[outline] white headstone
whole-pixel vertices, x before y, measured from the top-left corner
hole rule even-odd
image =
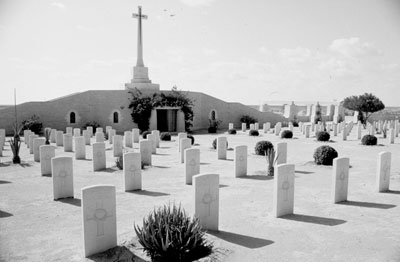
[[[348,127],[344,125],[343,128],[342,136],[342,140],[344,141],[348,140],[347,139],[348,130],[347,132],[348,128]]]
[[[392,128],[390,128],[389,131],[389,140],[390,144],[394,144],[395,138],[395,130]]]
[[[278,136],[279,136],[281,129],[281,124],[279,121],[275,126],[275,135]]]
[[[71,127],[66,127],[66,132],[67,134],[71,134],[72,136],[73,132],[73,128]]]
[[[82,134],[84,138],[85,144],[86,145],[91,145],[91,135],[89,130],[83,130]]]
[[[377,177],[377,191],[380,192],[384,192],[389,190],[390,179],[391,167],[391,152],[382,152],[378,154]]]
[[[112,126],[106,126],[106,129],[105,130],[108,135],[108,131],[112,129]]]
[[[250,124],[249,130],[254,130],[255,129],[255,125],[254,124]]]
[[[124,145],[125,147],[129,147],[131,148],[133,147],[132,136],[132,132],[130,131],[125,131],[124,134]]]
[[[96,186],[91,186],[82,188],[82,204],[83,226],[84,250],[84,256],[88,257],[94,254],[102,252],[114,247],[117,246],[117,234],[116,211],[116,193],[115,186],[107,185],[98,185]]]
[[[133,142],[135,143],[139,143],[139,138],[140,134],[139,129],[135,128],[133,128],[132,131]]]
[[[124,180],[124,184],[125,192],[135,190],[141,190],[142,188],[141,162],[141,154],[136,152],[128,152],[123,155],[123,166]]]
[[[43,145],[39,147],[40,155],[41,175],[51,175],[51,160],[54,156],[55,158],[55,147],[50,145]]]
[[[113,155],[114,157],[118,157],[122,156],[123,152],[123,137],[119,135],[114,135],[112,139],[113,141]]]
[[[147,141],[148,139],[151,143],[151,146],[152,154],[156,154],[156,139],[155,135],[151,134],[148,134],[147,137]]]
[[[159,147],[160,143],[160,131],[158,130],[154,130],[150,133],[155,136],[156,148],[159,148],[160,146]]]
[[[75,159],[85,159],[86,157],[85,139],[83,136],[77,136],[79,137],[74,137],[74,141],[75,155]]]
[[[87,126],[86,129],[89,133],[89,137],[90,139],[93,135],[93,127],[91,126]]]
[[[28,137],[31,131],[29,130],[24,130],[24,134],[23,132],[24,136],[24,142],[27,146],[28,145],[29,139]]]
[[[185,163],[184,162],[185,149],[191,148],[191,139],[187,138],[182,138],[180,141],[180,159],[181,163]]]
[[[33,134],[29,136],[29,144],[30,154],[31,154],[35,153],[33,151],[33,140],[39,137],[38,135]]]
[[[247,146],[245,145],[241,145],[239,146],[235,146],[234,151],[234,169],[235,177],[242,177],[247,175]]]
[[[113,144],[113,138],[116,134],[116,130],[112,129],[111,129],[109,130],[108,131],[108,139],[110,144]]]
[[[267,133],[270,129],[270,123],[268,122],[266,123],[264,123],[263,128],[264,133]]]
[[[106,169],[106,160],[105,143],[103,142],[95,142],[97,143],[93,143],[92,148],[93,167],[93,171],[99,171],[105,169]]]
[[[196,175],[200,174],[200,149],[194,148],[184,149],[185,174],[186,182],[187,185],[191,185],[193,176]]]
[[[105,138],[103,132],[96,132],[95,135],[95,142],[104,142],[105,140]]]
[[[233,123],[229,123],[228,129],[234,129],[234,124]]]
[[[348,189],[349,167],[349,158],[343,157],[341,158],[335,158],[333,161],[333,175],[332,184],[333,188],[332,191],[332,195],[333,203],[339,203],[337,202],[347,201]]]
[[[227,138],[225,137],[218,137],[217,140],[217,159],[222,159],[222,160],[226,159],[227,155],[227,148],[226,144],[227,142]]]
[[[357,139],[361,139],[362,135],[362,127],[361,123],[358,123],[357,128]]]
[[[259,123],[258,122],[254,124],[254,128],[255,130],[259,130]]]
[[[96,129],[96,133],[103,133],[103,128],[99,127],[97,128]]]
[[[287,163],[287,143],[285,142],[280,142],[276,144],[276,165],[284,164]]]
[[[308,138],[310,137],[310,131],[311,127],[312,126],[309,125],[305,126],[305,137]]]
[[[242,123],[241,128],[242,132],[245,132],[247,128],[246,125],[246,123]]]
[[[34,161],[36,162],[40,162],[40,154],[39,147],[43,145],[45,145],[45,138],[36,138],[34,139],[33,140],[33,147]]]
[[[217,231],[219,223],[219,174],[200,174],[193,176],[193,180],[195,195],[195,217],[197,217],[202,228],[206,230],[212,230]]]
[[[61,157],[55,157],[51,159],[51,166],[53,185],[53,196],[54,200],[62,198],[74,197],[73,180],[73,166],[72,157],[59,156]]]
[[[56,146],[63,146],[63,131],[56,131]]]
[[[73,136],[76,137],[81,136],[81,132],[80,128],[74,128],[73,131]]]
[[[280,217],[286,215],[293,214],[294,204],[294,186],[295,180],[294,182],[295,165],[291,164],[282,164],[276,166],[276,170],[274,180],[273,210],[274,217]]]
[[[63,134],[63,138],[64,152],[73,152],[73,142],[72,135],[68,133],[67,134]]]
[[[180,142],[181,144],[181,139],[186,138],[187,138],[187,133],[178,133],[178,151],[181,152],[180,149],[181,149]]]
[[[143,165],[152,165],[152,154],[151,141],[147,140],[141,140],[139,143],[139,148],[141,156],[141,160]]]
[[[52,143],[56,143],[56,132],[57,130],[55,129],[51,129],[50,138],[50,142]]]

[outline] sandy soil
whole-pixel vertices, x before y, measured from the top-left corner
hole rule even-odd
[[[263,134],[259,137],[251,137],[239,131],[237,135],[217,134],[194,134],[197,148],[201,149],[201,173],[220,173],[220,232],[210,232],[207,236],[214,243],[216,252],[204,261],[377,261],[381,262],[400,261],[400,141],[399,137],[393,146],[378,135],[380,146],[369,147],[363,146],[355,138],[355,129],[347,141],[343,141],[338,137],[332,137],[333,142],[325,143],[318,142],[313,138],[306,139],[295,128],[295,138],[288,140],[288,163],[296,164],[295,193],[295,215],[275,219],[272,214],[273,179],[266,176],[267,165],[264,157],[254,155],[254,147],[257,141],[268,140],[274,143],[282,140],[271,134]],[[52,177],[41,176],[39,163],[34,162],[25,145],[21,146],[22,165],[11,165],[11,151],[7,144],[0,160],[0,261],[150,261],[142,252],[135,236],[133,225],[142,223],[142,219],[156,207],[173,202],[181,204],[190,215],[194,213],[193,187],[185,185],[184,168],[179,162],[176,135],[171,142],[162,142],[161,147],[153,157],[153,166],[143,170],[143,191],[127,193],[123,191],[122,171],[116,169],[111,150],[107,150],[107,170],[100,172],[92,172],[91,147],[87,146],[87,160],[74,160],[74,199],[52,201]],[[82,242],[81,187],[98,184],[109,184],[117,186],[117,211],[118,247],[99,255],[84,260]],[[317,166],[312,163],[314,148],[327,143],[338,150],[339,156],[350,156],[349,201],[342,204],[331,204],[331,181],[332,167]],[[210,148],[212,140],[219,135],[227,135],[230,148],[243,144],[248,145],[248,178],[233,178],[233,150],[228,151],[228,160],[216,160],[216,151]],[[392,151],[391,192],[376,194],[375,181],[377,154],[382,151]],[[73,153],[66,153],[58,146],[56,155],[73,156]]]

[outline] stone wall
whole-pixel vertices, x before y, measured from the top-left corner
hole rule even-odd
[[[102,127],[111,126],[119,133],[137,127],[130,116],[131,110],[128,108],[130,95],[127,90],[92,90],[67,96],[44,102],[29,102],[17,105],[18,117],[19,123],[30,118],[34,115],[38,116],[44,127],[49,127],[65,131],[66,127],[81,128],[88,122],[95,121],[99,123]],[[283,116],[268,112],[261,112],[255,109],[239,103],[229,103],[202,93],[196,92],[185,92],[189,98],[194,99],[194,118],[192,130],[194,131],[208,128],[209,124],[208,120],[211,110],[215,110],[219,120],[222,120],[221,128],[228,128],[228,123],[234,123],[236,128],[240,128],[240,119],[242,115],[249,115],[257,119],[259,123],[269,122],[273,125],[279,121],[287,121]],[[13,134],[14,114],[14,107],[0,109],[0,128],[5,128],[8,136]],[[76,116],[76,124],[69,124],[69,116],[71,112],[75,112]],[[119,120],[118,124],[113,123],[113,112],[118,112]],[[161,91],[164,93],[168,93],[172,91]]]

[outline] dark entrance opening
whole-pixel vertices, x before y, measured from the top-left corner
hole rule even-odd
[[[158,109],[156,110],[157,114],[157,129],[161,132],[176,132],[176,131],[177,109]]]

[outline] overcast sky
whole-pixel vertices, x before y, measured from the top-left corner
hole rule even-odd
[[[132,13],[136,13],[138,4],[150,19],[143,21],[144,63],[149,69],[150,80],[161,85],[161,90],[169,90],[175,85],[182,90],[199,91],[227,101],[255,104],[270,100],[305,101],[339,101],[347,96],[371,92],[376,95],[388,106],[399,106],[400,84],[400,0],[394,0],[234,0],[148,0],[144,1],[120,0],[116,1],[84,0],[0,0],[0,104],[13,104],[13,89],[17,88],[17,102],[44,101],[73,93],[89,90],[104,90],[123,89],[125,83],[130,81],[136,58],[137,20],[132,18]]]

